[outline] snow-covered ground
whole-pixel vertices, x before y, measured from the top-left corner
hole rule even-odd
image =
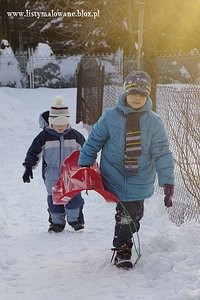
[[[85,200],[85,206],[84,210],[86,222],[85,230],[81,232],[75,232],[67,225],[64,232],[57,234],[51,234],[47,232],[48,227],[46,205],[46,192],[41,177],[41,166],[34,171],[34,178],[30,184],[23,184],[21,177],[24,169],[22,165],[27,149],[35,136],[40,130],[38,126],[38,117],[41,112],[50,108],[54,101],[55,96],[62,95],[69,106],[73,125],[85,135],[88,134],[81,124],[75,125],[76,103],[76,89],[22,89],[0,88],[0,131],[1,135],[0,148],[0,232],[0,300],[64,300],[107,300],[200,300],[200,226],[193,221],[185,223],[179,228],[169,220],[163,202],[163,196],[155,196],[145,201],[145,214],[141,223],[140,238],[142,257],[132,271],[120,270],[110,264],[114,222],[115,205],[107,202],[96,193],[90,191],[88,196],[83,193]]]

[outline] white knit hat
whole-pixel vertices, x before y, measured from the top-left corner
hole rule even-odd
[[[63,96],[57,96],[55,100],[55,104],[51,107],[49,114],[49,125],[51,128],[53,124],[56,125],[67,125],[68,129],[70,126],[70,119],[69,110],[67,106],[65,106],[64,101],[62,97]]]

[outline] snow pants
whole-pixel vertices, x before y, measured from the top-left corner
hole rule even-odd
[[[144,211],[144,200],[138,200],[136,201],[126,202],[122,202],[118,203],[116,207],[115,221],[115,229],[113,242],[113,246],[117,248],[119,248],[132,238],[133,233],[139,231],[140,227],[140,220],[142,219]]]
[[[65,218],[67,218],[67,221],[69,225],[73,227],[77,224],[84,224],[84,217],[83,212],[84,200],[81,195],[81,193],[79,193],[79,194],[72,198],[68,204],[64,205],[54,205],[53,203],[52,196],[48,195],[47,199],[48,205],[49,218],[49,222],[54,224],[65,225],[66,223]]]

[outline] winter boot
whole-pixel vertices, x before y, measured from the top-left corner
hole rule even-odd
[[[80,231],[78,230],[84,229],[84,224],[77,224],[73,226],[73,227],[75,231]]]
[[[49,227],[48,232],[53,232],[58,233],[64,230],[65,226],[66,225],[59,224],[55,224],[51,223]]]
[[[111,260],[111,263],[114,257],[114,265],[119,268],[123,268],[128,269],[133,268],[133,263],[131,262],[132,248],[133,244],[131,239],[124,244],[124,245],[119,248],[111,248],[113,249],[110,249],[114,251],[113,256]]]

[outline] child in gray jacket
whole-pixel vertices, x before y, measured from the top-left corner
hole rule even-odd
[[[85,140],[82,134],[70,127],[70,120],[69,109],[65,105],[62,97],[58,96],[55,101],[55,105],[51,107],[50,112],[48,111],[44,113],[40,116],[40,121],[43,125],[43,131],[36,136],[27,152],[25,160],[23,164],[25,168],[25,171],[23,175],[23,183],[29,183],[31,178],[33,180],[33,170],[38,164],[41,156],[43,160],[42,165],[42,172],[44,181],[48,194],[47,198],[49,217],[49,232],[60,232],[64,230],[66,222],[64,217],[67,216],[67,221],[74,229],[76,231],[84,228],[84,222],[83,209],[84,201],[81,194],[76,195],[67,205],[54,205],[52,199],[52,187],[55,186],[60,174],[60,170],[65,158],[71,154],[72,152],[81,148]]]

